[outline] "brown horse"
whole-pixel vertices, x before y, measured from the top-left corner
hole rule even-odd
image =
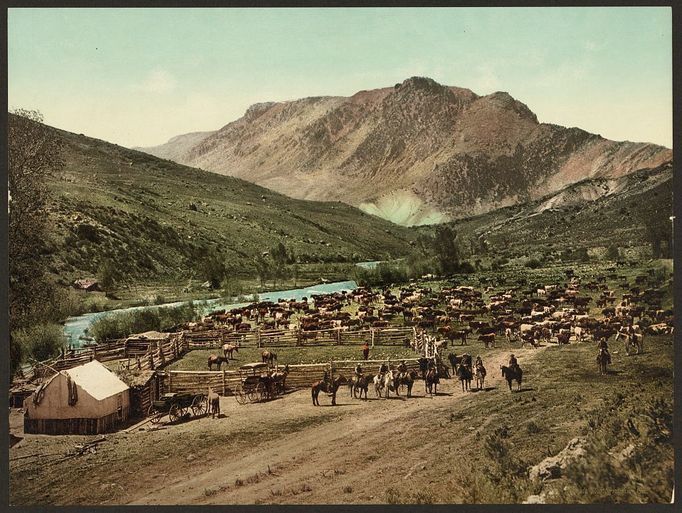
[[[228,343],[222,346],[223,352],[225,358],[232,359],[233,355],[233,352],[238,352],[238,350],[239,346],[237,345]]]
[[[463,392],[466,390],[470,390],[471,386],[471,382],[473,377],[471,367],[467,365],[462,364],[457,367],[457,375],[461,383]]]
[[[218,394],[214,392],[210,386],[208,388],[208,395],[207,397],[209,409],[208,413],[212,414],[213,419],[217,413],[220,418],[220,398]]]
[[[221,370],[221,365],[224,363],[228,364],[228,358],[211,354],[208,358],[208,366],[209,370],[212,370],[212,365],[216,365],[218,370]]]
[[[369,384],[373,382],[374,376],[370,374],[364,374],[360,376],[354,376],[351,381],[349,386],[350,388],[351,397],[358,398],[358,390],[359,392],[359,398],[362,399],[362,394],[364,390],[365,399],[367,399],[367,395]]]
[[[311,385],[311,394],[313,405],[320,406],[318,397],[321,390],[326,393],[332,396],[332,406],[336,405],[336,394],[340,385],[347,383],[347,379],[341,375],[340,375],[331,382],[324,380],[319,381]]]
[[[277,361],[277,355],[273,351],[267,350],[265,350],[261,352],[262,363],[269,363],[270,365],[274,365],[272,363]]]
[[[604,348],[600,348],[599,352],[596,359],[598,366],[600,375],[604,375],[607,374],[607,364],[611,362],[608,354]]]
[[[414,383],[418,376],[417,370],[411,370],[404,373],[394,370],[394,380],[396,395],[399,395],[398,391],[401,386],[405,386],[407,389],[407,397],[411,397],[411,393]]]
[[[506,379],[510,391],[512,391],[512,380],[517,381],[518,386],[517,390],[520,391],[521,387],[522,379],[522,370],[518,365],[514,368],[509,367],[502,365],[500,368],[502,372],[502,376]]]
[[[430,367],[427,371],[425,375],[425,388],[427,393],[433,395],[437,395],[437,386],[439,382],[439,378],[437,370],[434,365],[434,367]]]

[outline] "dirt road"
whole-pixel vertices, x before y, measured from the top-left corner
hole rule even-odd
[[[351,400],[346,386],[340,389],[335,409],[329,406],[329,398],[321,396],[322,407],[312,406],[309,391],[293,392],[274,402],[241,406],[231,398],[222,398],[221,409],[226,418],[217,419],[205,418],[181,427],[217,434],[218,429],[227,440],[237,430],[250,428],[242,422],[246,416],[258,423],[276,423],[286,419],[300,422],[302,428],[259,443],[259,435],[254,431],[252,439],[233,450],[228,450],[218,442],[206,461],[193,466],[190,473],[186,468],[168,468],[159,479],[148,481],[129,494],[126,504],[218,504],[279,503],[361,503],[386,502],[386,490],[392,486],[419,489],[423,481],[438,478],[429,474],[434,451],[438,451],[432,431],[442,429],[441,424],[453,416],[466,419],[467,405],[479,394],[509,394],[506,382],[501,382],[500,365],[506,363],[509,353],[501,352],[485,361],[488,372],[485,392],[462,392],[459,380],[442,380],[436,397],[425,396],[422,380],[416,383],[413,398],[374,399],[372,389],[368,401]],[[534,357],[542,349],[522,349],[515,352],[521,363]],[[457,436],[457,442],[465,444],[479,426],[473,424]],[[188,453],[192,447],[180,449]]]

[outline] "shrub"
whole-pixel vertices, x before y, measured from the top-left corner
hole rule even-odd
[[[542,266],[542,262],[541,262],[536,258],[532,258],[528,260],[527,260],[524,265],[529,268],[534,269],[536,269]]]
[[[20,352],[41,362],[57,355],[61,349],[66,345],[66,339],[62,328],[59,324],[53,323],[46,323],[44,324],[38,324],[22,329],[17,330],[12,333],[12,339],[20,345]]]

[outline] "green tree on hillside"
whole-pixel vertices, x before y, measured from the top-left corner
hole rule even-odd
[[[218,252],[214,250],[208,250],[201,259],[197,262],[197,271],[200,277],[210,283],[211,288],[215,289],[220,288],[222,280],[226,277],[227,269],[224,260]]]
[[[446,225],[441,225],[436,228],[435,238],[433,242],[433,248],[439,263],[441,270],[444,274],[450,274],[457,271],[459,267],[459,251],[456,242],[457,232]]]
[[[48,252],[49,227],[47,219],[47,210],[50,200],[47,184],[48,177],[60,172],[64,165],[61,154],[61,146],[53,131],[42,124],[43,118],[39,112],[21,109],[10,114],[8,122],[8,150],[9,226],[8,232],[10,342],[11,372],[17,371],[24,350],[15,346],[21,343],[21,337],[16,336],[17,331],[28,327],[57,321],[61,311],[57,307],[56,287],[47,276],[42,263],[44,254]]]

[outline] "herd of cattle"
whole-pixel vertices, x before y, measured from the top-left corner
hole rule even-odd
[[[495,345],[497,337],[504,337],[507,341],[536,346],[542,342],[564,343],[588,340],[598,341],[624,337],[626,344],[642,350],[644,334],[669,334],[673,332],[673,311],[662,309],[663,289],[658,287],[654,271],[637,276],[633,283],[615,273],[600,275],[588,282],[567,269],[565,279],[553,284],[530,283],[524,278],[479,283],[479,287],[458,285],[434,290],[418,283],[398,289],[373,290],[367,287],[295,300],[254,303],[244,307],[212,312],[199,323],[205,327],[229,327],[236,332],[247,332],[255,328],[296,330],[302,335],[320,330],[336,328],[351,330],[399,325],[415,326],[419,332],[436,336],[440,347],[459,342],[463,345],[473,336],[487,347]],[[621,289],[619,295],[607,284],[607,280]]]

